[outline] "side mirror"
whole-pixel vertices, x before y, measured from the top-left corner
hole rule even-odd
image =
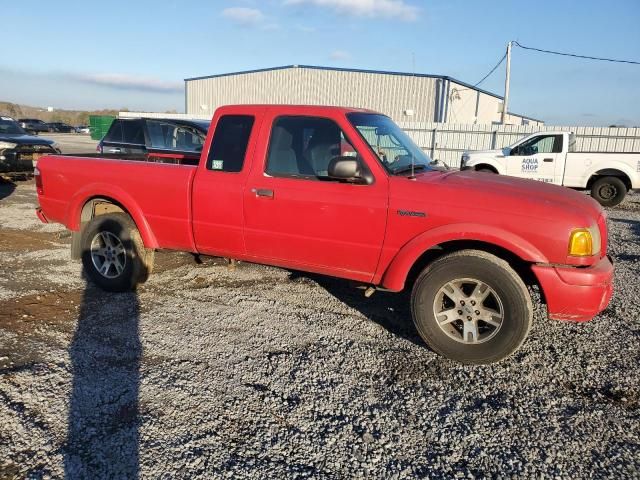
[[[340,157],[336,157],[331,160],[328,166],[328,176],[333,179],[354,183],[368,183],[368,179],[362,175],[361,166],[360,162],[355,157],[341,156]]]

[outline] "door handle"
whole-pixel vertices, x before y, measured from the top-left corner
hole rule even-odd
[[[112,148],[114,149],[110,149],[106,152],[111,153],[122,153],[121,149],[119,148]]]
[[[256,197],[265,197],[273,199],[274,195],[274,194],[273,190],[269,189],[262,189],[254,188],[251,190],[254,194],[255,192]]]
[[[544,158],[544,160],[542,161],[547,162],[552,162],[555,160],[552,158]]]

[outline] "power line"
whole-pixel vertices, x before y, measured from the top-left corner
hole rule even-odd
[[[636,61],[615,59],[582,55],[553,51],[547,50],[531,47],[524,46],[515,41],[511,42],[517,46],[524,49],[529,50],[537,51],[538,52],[571,57],[586,59],[618,63],[622,63],[640,65],[640,62]]]
[[[492,68],[490,72],[483,77],[480,81],[473,85],[473,87],[476,87],[486,80],[502,63],[505,59],[506,57],[506,53],[505,53],[499,62]]]

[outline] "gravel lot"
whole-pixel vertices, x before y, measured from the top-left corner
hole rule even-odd
[[[640,195],[631,196],[623,205],[610,211],[610,251],[616,263],[616,292],[610,308],[592,322],[580,325],[545,320],[543,307],[538,307],[532,333],[520,353],[498,365],[478,367],[460,366],[435,355],[423,345],[410,322],[406,296],[378,293],[368,300],[347,282],[248,264],[231,267],[212,258],[197,264],[189,254],[158,253],[156,273],[136,294],[107,294],[83,282],[80,265],[68,259],[69,233],[57,225],[41,225],[33,214],[36,198],[33,184],[0,185],[0,478],[285,478],[406,477],[459,478],[640,478]]]

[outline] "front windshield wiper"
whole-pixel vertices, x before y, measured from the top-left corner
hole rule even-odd
[[[413,166],[409,165],[397,168],[397,169],[392,170],[392,174],[395,175],[412,171],[412,169],[415,171],[422,169],[427,169],[426,165],[420,164],[414,164]]]

